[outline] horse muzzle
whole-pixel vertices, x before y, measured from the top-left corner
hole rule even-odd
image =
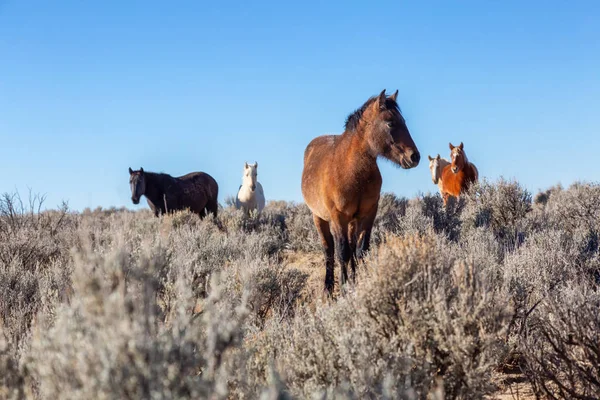
[[[414,150],[410,155],[406,155],[402,157],[401,167],[405,169],[410,169],[415,167],[419,165],[420,159],[420,154],[418,150]]]
[[[138,198],[136,198],[132,197],[131,199],[133,203],[134,204],[136,205],[140,203],[140,199]]]

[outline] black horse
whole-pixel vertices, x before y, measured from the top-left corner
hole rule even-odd
[[[218,184],[211,176],[203,172],[193,172],[180,177],[173,177],[167,174],[146,172],[141,168],[137,172],[129,168],[132,202],[138,205],[142,195],[146,196],[148,204],[156,216],[179,210],[189,209],[203,217],[211,212],[216,218],[218,209]]]

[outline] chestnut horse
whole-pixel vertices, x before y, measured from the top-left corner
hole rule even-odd
[[[451,164],[447,165],[442,171],[441,180],[442,183],[441,192],[444,204],[447,205],[448,198],[452,196],[457,198],[468,189],[470,185],[478,180],[478,173],[477,169],[473,164],[469,162],[465,152],[462,141],[459,146],[453,146],[450,142],[449,145],[451,152]]]
[[[376,216],[382,183],[382,178],[376,161],[379,155],[406,169],[416,167],[420,159],[420,154],[410,134],[396,101],[398,92],[387,98],[384,90],[377,96],[372,97],[346,119],[344,134],[320,136],[312,140],[307,147],[304,154],[304,167],[302,175],[302,193],[305,201],[313,214],[314,222],[321,238],[325,256],[326,273],[325,280],[325,288],[331,296],[334,288],[334,266],[336,253],[341,266],[341,285],[348,281],[347,264],[351,263],[351,279],[355,280],[356,258],[361,259],[369,248],[371,230]]]

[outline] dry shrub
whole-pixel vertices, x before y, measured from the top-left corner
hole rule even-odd
[[[597,398],[598,288],[600,284],[600,196],[598,184],[579,183],[567,189],[553,188],[539,196],[533,206],[528,192],[515,182],[484,182],[445,208],[439,195],[422,195],[410,200],[382,194],[370,253],[359,269],[359,278],[333,301],[321,301],[323,267],[320,243],[309,208],[302,204],[270,202],[261,215],[246,216],[231,207],[220,210],[219,217],[201,219],[186,211],[156,218],[148,211],[99,209],[78,214],[61,210],[40,212],[7,194],[0,203],[0,398],[85,398],[169,398],[174,397],[253,398],[282,398],[324,396],[331,398],[481,398],[495,391],[492,377],[510,353],[540,396],[563,398]]]
[[[561,185],[557,185],[552,187],[551,187],[543,191],[538,192],[534,198],[534,205],[541,206],[545,206],[552,195],[557,193],[563,190],[562,186]]]
[[[321,250],[321,242],[314,224],[312,213],[306,204],[295,204],[291,203],[284,211],[285,219],[285,223],[287,231],[287,240],[288,244],[287,248],[294,251],[301,251],[305,252]]]
[[[555,189],[549,197],[545,204],[545,217],[549,219],[549,224],[573,231],[584,228],[598,231],[600,224],[600,184],[579,183],[575,183],[567,190],[561,190]]]
[[[25,374],[21,369],[19,361],[15,354],[10,345],[3,331],[0,328],[0,398],[5,399],[20,399],[25,397],[25,391],[26,387],[25,382]]]
[[[316,392],[333,394],[342,387],[355,398],[378,397],[392,393],[394,398],[423,397],[438,389],[441,381],[448,398],[464,396],[478,397],[494,390],[490,376],[501,354],[502,342],[500,337],[506,324],[505,299],[495,297],[485,286],[479,267],[455,262],[444,255],[443,245],[432,238],[390,238],[367,263],[354,292],[330,305],[321,307],[314,313],[302,313],[286,325],[269,325],[254,343],[256,353],[260,358],[255,363],[257,376],[264,376],[265,370],[260,368],[273,359],[285,385],[296,396],[307,397]]]
[[[383,193],[380,198],[378,206],[378,210],[376,218],[374,222],[372,234],[372,242],[374,246],[379,245],[383,240],[386,234],[391,233],[400,233],[401,226],[401,222],[405,216],[409,201],[405,198],[396,197],[393,193]]]
[[[31,324],[37,313],[51,311],[52,303],[65,296],[70,285],[70,265],[68,248],[76,243],[73,233],[77,224],[76,218],[68,214],[66,205],[55,211],[42,211],[44,200],[43,196],[30,195],[26,204],[18,194],[3,194],[0,200],[0,330],[6,338],[15,357],[20,353],[28,337]]]
[[[58,211],[41,211],[44,204],[44,197],[30,194],[26,205],[18,193],[12,194],[4,193],[0,199],[0,262],[7,266],[15,259],[27,269],[31,270],[35,268],[37,263],[46,263],[53,259],[61,256],[62,245],[70,238],[65,238],[66,226],[73,222],[68,218],[66,204],[62,205]]]
[[[600,312],[600,296],[597,289],[581,291],[581,287],[576,289],[565,289],[548,298],[539,308],[539,312],[533,316],[527,338],[522,347],[527,359],[526,373],[531,381],[538,396],[556,399],[600,399]]]
[[[254,316],[256,325],[262,329],[268,317],[276,317],[280,321],[294,315],[296,309],[295,307],[301,296],[302,291],[305,287],[308,275],[294,268],[287,268],[280,265],[267,264],[263,263],[257,267],[253,268],[246,279],[246,289],[248,292],[248,306]],[[248,267],[247,263],[244,267]]]
[[[378,215],[375,222],[374,231],[375,244],[380,244],[388,233],[399,234],[418,234],[423,235],[431,229],[440,234],[452,240],[456,240],[460,231],[460,222],[459,218],[462,203],[452,201],[448,207],[444,207],[442,199],[438,194],[432,195],[428,194],[409,200],[402,198],[397,198],[392,194],[384,194],[380,200]]]
[[[246,313],[243,303],[236,307],[220,301],[221,288],[215,284],[200,319],[190,315],[193,296],[187,284],[177,278],[175,283],[180,293],[176,307],[176,316],[170,324],[161,324],[162,318],[159,305],[159,271],[165,267],[161,249],[147,250],[147,254],[134,261],[127,257],[131,250],[123,243],[104,257],[89,252],[78,255],[74,275],[74,295],[71,304],[59,308],[54,322],[36,332],[27,364],[29,369],[39,382],[39,395],[43,398],[197,398],[202,397],[225,398],[228,391],[228,379],[235,367],[235,354],[228,349],[237,347],[241,340],[241,329]]]
[[[490,229],[507,250],[511,251],[525,240],[525,233],[529,230],[527,217],[532,208],[531,194],[517,182],[501,179],[495,183],[491,183],[485,180],[473,185],[466,196],[465,208],[461,216],[463,226],[462,233],[467,235],[470,229],[482,227]]]
[[[555,191],[546,203],[544,208],[536,213],[535,218],[538,225],[544,225],[567,232],[572,236],[579,253],[573,262],[579,265],[586,265],[588,274],[593,277],[596,283],[600,285],[600,263],[599,259],[600,235],[600,184],[576,183],[567,190]]]

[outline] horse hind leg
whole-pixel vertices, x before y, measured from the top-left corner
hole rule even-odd
[[[348,274],[347,267],[352,257],[350,243],[348,234],[349,228],[349,223],[342,215],[333,216],[332,231],[335,244],[335,251],[341,267],[341,277],[340,282],[343,287],[348,282]]]
[[[334,285],[334,239],[331,233],[329,223],[326,221],[313,214],[313,219],[321,240],[325,258],[326,270],[324,287],[330,297],[333,293]]]
[[[218,204],[217,200],[210,200],[207,204],[205,209],[208,213],[212,213],[215,219],[217,218],[218,210]]]
[[[377,212],[377,207],[373,212],[362,220],[360,225],[359,240],[358,245],[356,251],[356,256],[358,260],[362,260],[370,248],[370,243],[372,230]]]
[[[350,250],[350,264],[351,268],[350,275],[351,281],[354,283],[356,280],[356,267],[357,261],[356,257],[358,236],[358,221],[354,221],[349,224],[348,231],[348,239]]]

